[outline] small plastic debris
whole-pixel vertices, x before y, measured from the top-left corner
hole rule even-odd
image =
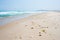
[[[31,29],[34,29],[32,26]]]
[[[21,35],[19,38],[20,39],[22,39]]]
[[[43,36],[41,34],[38,36]]]
[[[42,36],[41,33],[42,32],[39,32],[39,36]]]
[[[45,32],[44,28],[42,31],[43,32]]]

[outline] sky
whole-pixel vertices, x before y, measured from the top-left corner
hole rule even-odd
[[[0,0],[0,10],[60,10],[60,0]]]

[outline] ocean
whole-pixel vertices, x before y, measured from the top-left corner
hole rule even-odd
[[[13,21],[20,20],[22,18],[24,18],[38,13],[47,12],[47,11],[40,10],[42,11],[37,10],[39,11],[0,11],[0,26],[2,26]]]

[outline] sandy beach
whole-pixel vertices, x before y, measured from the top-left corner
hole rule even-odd
[[[29,16],[15,21],[13,21],[7,24],[0,27],[0,40],[60,40],[60,12],[44,12],[46,13],[42,13]]]

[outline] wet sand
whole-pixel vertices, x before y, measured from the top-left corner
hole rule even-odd
[[[13,21],[1,27],[0,28],[0,40],[60,40],[60,13],[56,12],[45,12],[47,13],[43,13],[34,15],[24,18],[23,18],[19,20]]]

